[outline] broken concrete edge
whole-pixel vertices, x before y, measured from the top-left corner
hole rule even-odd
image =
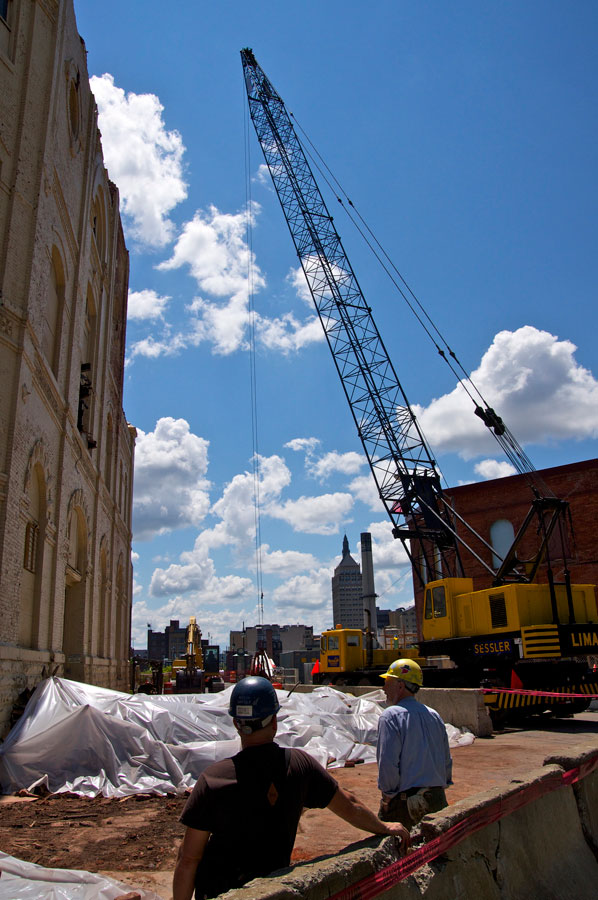
[[[577,752],[573,752],[565,754],[558,753],[547,756],[544,760],[544,766],[556,765],[567,771],[580,767],[592,761],[598,754],[598,747],[586,747],[582,750],[580,746]]]
[[[575,807],[579,831],[584,836],[584,846],[594,854],[598,843],[598,817],[588,818],[580,804],[580,786],[585,797],[590,799],[598,795],[598,771],[582,780],[575,791],[560,781],[565,771],[577,767],[598,753],[598,744],[593,748],[579,747],[577,753],[574,747],[566,758],[567,767],[549,762],[533,770],[523,779],[514,780],[507,785],[493,788],[463,800],[439,812],[425,817],[412,835],[415,845],[429,842],[480,811],[502,803],[523,789],[537,787],[539,796],[525,806],[506,816],[516,836],[521,823],[520,843],[523,847],[530,842],[529,825],[537,815],[537,828],[541,828],[545,815],[543,804],[547,796],[553,796],[553,803]],[[256,879],[245,886],[221,895],[230,900],[324,900],[391,865],[399,859],[397,841],[387,837],[371,837],[347,847],[341,853],[298,864],[293,867],[273,873],[266,878]],[[496,821],[479,828],[476,837],[465,832],[458,845],[475,839],[481,844],[499,841]],[[460,855],[448,853],[443,855],[444,863],[442,867],[432,865],[432,877],[452,879],[451,862]],[[393,898],[402,896],[401,885],[408,891],[411,878],[419,879],[418,872],[391,888]],[[475,900],[476,894],[461,894],[462,900]],[[380,894],[381,900],[390,893],[387,887]],[[428,865],[426,877],[430,877],[431,869]],[[598,864],[595,872],[598,881]]]
[[[417,695],[417,699],[421,702],[437,711],[445,723],[449,723],[458,728],[466,728],[477,737],[486,737],[491,735],[493,730],[491,719],[484,701],[484,693],[478,688],[421,688]],[[328,685],[335,690],[356,697],[360,697],[383,688],[375,686]],[[302,693],[311,693],[319,686],[298,684],[293,692]]]
[[[399,858],[397,841],[393,837],[374,836],[349,845],[340,853],[300,863],[292,867],[275,872],[264,878],[255,879],[244,886],[221,895],[228,900],[296,900],[309,897],[309,900],[327,900],[330,896],[394,863]]]

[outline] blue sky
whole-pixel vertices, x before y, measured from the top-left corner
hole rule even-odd
[[[252,264],[256,318],[257,444],[259,450],[264,621],[331,626],[330,578],[346,532],[356,559],[360,531],[372,531],[378,606],[390,609],[412,601],[410,573],[376,496],[334,366],[296,272],[296,258],[247,113],[239,50],[249,45],[270,79],[460,358],[539,468],[595,457],[598,428],[598,363],[596,347],[597,69],[598,8],[594,2],[395,2],[213,3],[179,0],[167,8],[151,0],[74,0],[79,31],[86,43],[107,169],[118,186],[131,266],[124,412],[139,431],[134,492],[134,646],[144,646],[147,622],[159,630],[171,619],[197,615],[205,636],[226,645],[230,629],[257,622],[248,302],[248,259]],[[332,199],[334,219],[391,357],[449,485],[510,472],[434,350]],[[245,207],[249,186],[254,209],[250,231]]]

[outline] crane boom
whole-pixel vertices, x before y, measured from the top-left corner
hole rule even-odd
[[[532,581],[543,558],[548,557],[549,538],[558,524],[565,561],[563,530],[569,503],[543,494],[530,483],[535,497],[530,512],[517,536],[496,570],[483,557],[496,552],[455,510],[443,492],[434,459],[396,373],[306,157],[285,105],[258,63],[251,49],[241,51],[250,115],[344,391],[380,497],[393,524],[393,535],[402,541],[417,577],[424,583],[423,570],[428,579],[445,574],[464,575],[459,548],[464,547],[493,578],[495,584]],[[534,469],[494,409],[476,406],[475,412],[518,459],[524,471]],[[522,566],[516,552],[534,522],[541,539],[535,555]],[[549,559],[548,568],[553,616],[557,620],[556,602]],[[568,569],[564,570],[570,612],[573,607]],[[476,546],[468,542],[471,535]]]
[[[284,104],[249,49],[243,49],[241,53],[251,118],[287,222],[288,227],[381,499],[394,526],[393,533],[402,540],[410,554],[408,540],[419,539],[435,548],[433,554],[455,555],[456,543],[451,519],[432,455],[402,387],[315,179]]]

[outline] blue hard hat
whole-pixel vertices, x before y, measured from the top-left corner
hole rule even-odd
[[[231,693],[228,713],[236,719],[259,720],[275,714],[280,708],[276,692],[270,681],[264,677],[256,676],[249,676],[237,683]]]

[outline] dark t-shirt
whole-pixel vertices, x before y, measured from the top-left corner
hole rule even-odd
[[[243,750],[233,757],[211,765],[201,774],[179,820],[186,826],[210,832],[210,837],[196,876],[196,898],[210,898],[289,864],[302,808],[324,808],[330,803],[338,787],[337,782],[307,753],[298,749],[285,750],[273,742]]]

